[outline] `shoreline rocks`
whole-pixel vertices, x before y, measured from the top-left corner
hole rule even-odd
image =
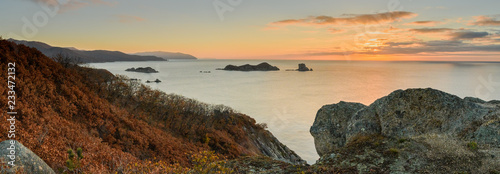
[[[264,62],[257,65],[253,65],[247,64],[239,66],[231,65],[227,65],[225,68],[221,69],[220,68],[216,70],[238,71],[277,71],[281,70],[277,67],[269,64],[270,63]]]
[[[157,79],[153,81],[147,80],[146,83],[154,83],[152,82],[157,83],[161,83],[162,81],[158,79]]]
[[[131,67],[133,68],[129,68],[124,71],[128,71],[135,72],[148,73],[158,73],[158,71],[150,67],[141,67],[135,68]]]

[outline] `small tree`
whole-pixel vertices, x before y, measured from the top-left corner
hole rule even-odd
[[[66,166],[69,171],[73,173],[79,173],[79,169],[81,164],[80,161],[82,158],[83,160],[83,152],[82,148],[77,148],[77,154],[76,158],[75,155],[73,151],[73,149],[68,149],[67,154],[68,152],[68,159],[66,162]],[[66,171],[65,173],[67,173]]]
[[[74,66],[76,66],[82,63],[82,62],[80,57],[71,57],[67,55],[61,54],[63,53],[57,53],[52,59],[57,62],[61,64],[63,67],[68,68]]]

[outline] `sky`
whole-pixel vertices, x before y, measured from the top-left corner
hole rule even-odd
[[[234,59],[295,59],[318,60],[369,60],[412,61],[416,60],[435,61],[500,61],[500,0],[360,0],[355,1],[321,0],[310,1],[302,0],[154,0],[1,0],[0,5],[0,35],[4,38],[38,41],[61,47],[73,47],[84,50],[114,50],[129,53],[156,51],[181,52],[191,54],[199,58]]]

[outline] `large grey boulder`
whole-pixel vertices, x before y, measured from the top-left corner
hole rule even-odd
[[[483,173],[500,172],[500,101],[486,101],[470,97],[462,98],[437,90],[428,88],[426,89],[417,89],[397,90],[366,107],[356,103],[341,102],[337,104],[323,106],[318,112],[316,119],[310,131],[314,138],[318,154],[322,157],[318,160],[317,165],[332,166],[345,169],[352,169],[358,172],[403,173]]]
[[[351,124],[349,126],[348,139],[358,134],[369,133],[380,133],[385,136],[396,138],[406,138],[430,133],[445,134],[456,136],[460,135],[463,136],[468,133],[463,131],[467,128],[471,127],[471,124],[475,124],[486,121],[484,119],[492,108],[487,107],[483,104],[474,102],[469,100],[464,100],[454,95],[428,88],[426,89],[418,89],[398,90],[391,93],[391,94],[376,101],[367,108],[352,116]]]
[[[0,173],[16,173],[16,171],[21,171],[25,173],[42,174],[56,174],[43,160],[30,150],[20,143],[15,140],[7,140],[0,142],[0,160],[2,163],[6,163],[5,166],[12,166],[9,168],[1,168]],[[14,166],[8,165],[8,162],[12,161],[14,159]]]
[[[500,136],[498,129],[498,125],[500,114],[500,104],[496,101],[485,102],[479,99],[469,97],[464,99],[458,97],[438,90],[428,88],[426,89],[416,89],[398,90],[393,92],[387,96],[379,99],[367,107],[362,107],[357,103],[350,103],[342,102],[332,105],[326,105],[318,111],[315,122],[311,128],[311,133],[315,139],[315,144],[321,144],[319,148],[317,146],[318,154],[322,155],[325,148],[330,150],[332,146],[341,146],[351,141],[354,136],[378,134],[396,139],[409,138],[416,136],[428,134],[440,134],[483,142],[493,146],[499,146]],[[329,117],[330,122],[322,121]],[[345,107],[351,107],[347,110]],[[327,108],[331,108],[329,112]],[[334,129],[331,127],[339,127]]]
[[[337,104],[325,105],[317,112],[315,120],[312,127],[310,128],[310,132],[314,138],[315,145],[317,153],[321,156],[325,154],[333,152],[336,148],[344,146],[346,139],[346,134],[348,123],[352,116],[359,110],[366,107],[365,105],[358,103],[350,103],[341,101]]]

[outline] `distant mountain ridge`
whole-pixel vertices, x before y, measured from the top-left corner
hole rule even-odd
[[[68,57],[77,58],[83,63],[111,62],[120,61],[166,61],[167,59],[152,55],[133,55],[124,53],[119,51],[97,50],[87,51],[83,50],[79,50],[73,47],[65,47],[67,48],[59,47],[54,47],[45,43],[36,41],[28,41],[22,40],[8,39],[8,40],[16,43],[21,44],[38,49],[40,51],[45,55],[49,57],[53,57],[57,55],[57,54],[61,54]],[[174,53],[172,54],[187,55],[182,53]]]
[[[157,51],[153,52],[143,52],[135,53],[132,55],[150,56],[155,56],[163,58],[168,60],[169,59],[183,59],[196,60],[197,58],[191,55],[177,52],[176,53],[170,52]]]

